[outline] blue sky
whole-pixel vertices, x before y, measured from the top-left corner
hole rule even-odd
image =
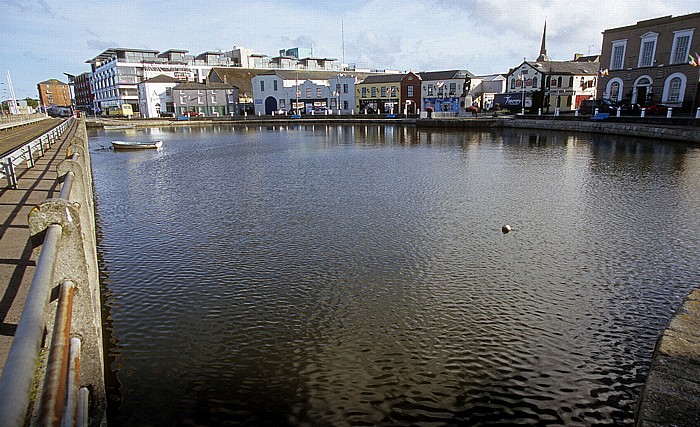
[[[68,81],[63,73],[79,74],[90,69],[85,62],[110,47],[137,48],[159,50],[184,49],[195,55],[210,50],[230,50],[235,45],[273,56],[283,47],[313,47],[316,56],[343,58],[343,37],[346,62],[365,68],[424,71],[462,68],[477,74],[506,72],[526,58],[534,59],[538,54],[544,21],[547,20],[547,48],[549,56],[556,60],[572,59],[574,53],[595,54],[601,51],[602,31],[665,15],[681,15],[700,11],[699,0],[589,0],[581,2],[566,0],[475,0],[393,1],[385,0],[237,1],[91,0],[87,1],[27,0],[0,0],[0,82],[4,83],[9,69],[17,98],[38,97],[36,83],[52,78]],[[5,99],[6,84],[0,84],[0,98]]]

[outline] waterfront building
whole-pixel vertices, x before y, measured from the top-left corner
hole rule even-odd
[[[477,86],[481,80],[466,70],[448,70],[444,71],[421,72],[419,75],[422,81],[420,109],[425,110],[429,108],[436,112],[454,113],[456,115],[466,107],[471,105],[473,101],[472,88]]]
[[[479,108],[480,111],[489,110],[494,107],[494,100],[496,95],[505,93],[506,89],[506,77],[502,74],[492,74],[490,75],[478,76],[478,82],[472,86],[471,92],[472,98]]]
[[[39,94],[39,102],[42,107],[72,107],[69,85],[56,79],[51,79],[38,83],[37,87]]]
[[[94,96],[94,107],[97,112],[105,111],[108,106],[127,104],[131,104],[134,112],[138,112],[138,84],[142,81],[163,74],[187,82],[190,72],[184,59],[186,51],[169,50],[159,56],[156,50],[116,48],[106,50],[94,58],[88,61],[92,69],[91,89]],[[179,60],[170,59],[174,57]]]
[[[178,115],[190,114],[200,116],[216,117],[227,116],[237,114],[239,110],[238,101],[238,88],[231,84],[227,83],[219,83],[209,82],[205,83],[191,82],[185,82],[177,85],[172,88],[172,94],[175,113]]]
[[[142,117],[147,118],[154,118],[164,116],[172,117],[175,113],[175,107],[172,89],[182,82],[180,80],[164,75],[160,75],[142,82],[138,86],[139,108]]]
[[[525,61],[509,72],[507,76],[508,86],[506,92],[516,98],[520,97],[524,102],[525,108],[535,112],[541,108],[543,112],[570,112],[578,109],[582,101],[595,98],[598,74],[600,63],[596,62],[570,61],[553,61]]]
[[[336,72],[316,71],[276,70],[255,76],[252,80],[255,114],[263,114],[267,115],[297,112],[307,114],[351,114],[355,106],[355,84],[360,80],[357,75]]]
[[[520,100],[518,104],[521,108],[532,111],[553,112],[570,112],[578,109],[581,103],[585,100],[595,98],[600,65],[598,61],[598,56],[583,56],[577,53],[571,61],[554,61],[547,55],[546,46],[546,22],[545,22],[540,51],[536,61],[524,61],[518,66],[510,70],[506,77],[507,81],[506,93],[515,101]]]
[[[213,67],[209,73],[207,78],[207,82],[212,83],[228,83],[233,85],[237,88],[238,94],[238,103],[240,109],[239,114],[254,114],[253,93],[252,79],[258,75],[268,73],[270,69],[250,68],[226,67]]]
[[[364,113],[392,113],[397,114],[402,113],[413,114],[417,113],[421,106],[421,76],[415,72],[404,73],[380,74],[368,76],[356,86],[355,94],[357,111]]]
[[[91,73],[86,72],[78,75],[73,75],[65,73],[69,80],[69,86],[72,87],[73,97],[73,104],[77,110],[86,113],[93,113],[93,100],[94,98],[90,89],[90,83]]]
[[[635,103],[643,106],[658,103],[688,111],[694,106],[700,105],[698,90],[699,69],[690,65],[690,56],[700,52],[700,12],[676,17],[668,16],[638,22],[634,25],[604,30],[601,54],[601,67],[604,72],[598,90],[598,98],[606,98],[627,103]]]

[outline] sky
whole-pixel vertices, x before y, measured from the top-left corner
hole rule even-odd
[[[504,73],[526,59],[533,60],[538,56],[545,19],[547,23],[547,53],[554,60],[569,60],[575,53],[600,54],[603,30],[634,24],[638,21],[669,15],[678,16],[700,11],[700,0],[590,0],[579,2],[568,0],[400,0],[295,0],[207,0],[185,1],[146,0],[0,0],[0,100],[9,98],[7,75],[9,71],[16,98],[38,97],[37,83],[53,78],[68,82],[64,73],[77,75],[91,70],[88,61],[107,49],[116,47],[159,50],[183,49],[194,55],[211,50],[230,50],[235,46],[254,49],[256,53],[274,56],[283,48],[312,47],[316,56],[335,58],[361,68],[422,71],[465,69],[477,75]]]

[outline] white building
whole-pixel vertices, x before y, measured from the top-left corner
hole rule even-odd
[[[418,73],[422,81],[421,98],[421,110],[424,111],[428,108],[432,108],[436,112],[447,112],[457,114],[461,111],[464,112],[464,108],[472,104],[473,100],[472,89],[480,83],[480,79],[468,71],[464,70],[448,70],[446,71],[440,71],[424,72]]]
[[[494,100],[496,94],[503,94],[506,90],[506,78],[501,74],[493,74],[491,75],[479,76],[480,82],[472,88],[472,95],[480,110],[488,110],[493,108]]]
[[[282,70],[275,70],[268,73],[258,75],[252,78],[252,85],[255,113],[257,115],[267,115],[299,112],[305,114],[351,114],[354,108],[354,87],[358,80],[358,76],[336,73],[338,72],[321,72]]]
[[[164,75],[159,75],[138,84],[139,103],[139,108],[141,113],[141,117],[148,118],[153,118],[160,117],[164,115],[174,115],[175,112],[172,88],[182,82],[180,80]]]

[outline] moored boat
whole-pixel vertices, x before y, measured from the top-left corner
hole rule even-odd
[[[162,147],[162,143],[161,139],[156,141],[112,141],[112,145],[113,149],[118,150],[148,149],[157,149]]]
[[[132,123],[130,124],[108,125],[103,125],[104,130],[111,130],[128,129],[132,129],[136,127],[136,125]]]

